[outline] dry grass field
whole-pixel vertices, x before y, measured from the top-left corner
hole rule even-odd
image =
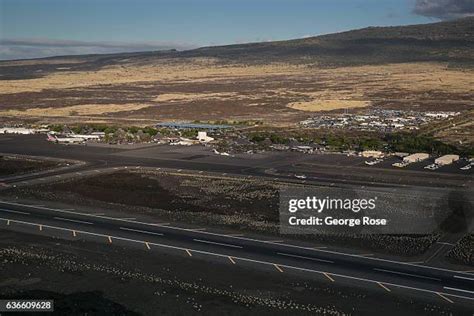
[[[270,124],[292,124],[316,112],[339,111],[347,109],[355,111],[369,107],[394,109],[466,111],[474,108],[474,70],[451,69],[440,63],[408,63],[329,68],[319,67],[314,64],[303,64],[297,65],[278,63],[256,65],[236,64],[225,64],[214,58],[161,58],[152,63],[135,62],[131,59],[91,70],[68,70],[68,62],[63,59],[60,67],[38,78],[3,80],[0,86],[0,117],[16,119],[25,117],[57,122],[72,116],[96,121],[133,120],[207,120],[223,119],[236,120],[258,119]],[[18,67],[23,62],[15,61],[10,64],[2,62],[2,67]],[[46,62],[39,60],[35,72]],[[25,65],[31,66],[34,61],[24,61]],[[71,59],[71,65],[78,64],[77,60]]]

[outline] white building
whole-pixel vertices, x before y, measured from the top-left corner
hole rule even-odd
[[[403,158],[403,162],[408,163],[413,163],[423,161],[429,158],[429,154],[425,153],[416,153],[407,156]]]
[[[384,153],[380,151],[370,150],[366,150],[368,151],[364,151],[361,153],[362,157],[369,158],[382,158],[384,155]]]
[[[36,131],[33,129],[24,128],[16,127],[4,127],[0,129],[0,133],[9,134],[24,134],[22,135],[30,134],[34,134]]]
[[[396,152],[395,151],[394,156],[401,158],[403,158],[408,156],[411,154],[404,152]]]
[[[197,137],[198,141],[203,142],[209,142],[214,140],[214,138],[207,136],[207,132],[203,131],[199,131]]]
[[[435,164],[440,165],[448,165],[453,163],[459,160],[459,156],[457,155],[445,155],[435,159]]]

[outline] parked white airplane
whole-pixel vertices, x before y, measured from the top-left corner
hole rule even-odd
[[[228,153],[224,152],[220,152],[215,149],[213,149],[213,152],[218,155],[225,156],[232,156]]]
[[[71,144],[76,143],[84,143],[85,140],[83,138],[65,137],[58,137],[54,135],[52,135],[48,133],[47,136],[48,136],[47,140],[51,142],[60,143]]]
[[[72,132],[66,135],[71,138],[81,138],[85,140],[96,140],[100,139],[100,136],[98,135],[90,135],[80,134],[76,134]]]

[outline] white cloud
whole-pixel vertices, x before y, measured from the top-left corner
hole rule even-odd
[[[154,51],[172,49],[183,50],[193,48],[196,46],[191,44],[164,42],[116,42],[108,41],[98,42],[63,40],[32,38],[34,39],[0,39],[0,60],[23,59],[67,55],[98,54],[147,51]]]
[[[453,19],[471,16],[474,16],[474,0],[416,0],[415,6],[413,10],[414,13],[419,15],[436,18],[443,19]]]

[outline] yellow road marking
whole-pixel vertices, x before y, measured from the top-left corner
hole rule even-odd
[[[192,257],[192,253],[187,249],[186,250],[187,254],[191,257]]]
[[[284,272],[283,271],[277,264],[274,264],[275,268],[280,272]]]
[[[148,250],[152,249],[151,248],[148,242],[145,242],[145,244]]]
[[[231,256],[228,257],[229,259],[232,263],[232,264],[236,264],[236,263]]]
[[[439,296],[450,303],[455,303],[450,299],[448,298],[444,295],[438,292],[437,295]]]
[[[387,291],[390,292],[392,291],[387,287],[381,283],[379,282],[377,282],[377,284]]]
[[[323,273],[330,281],[335,282],[335,280],[327,273]]]

